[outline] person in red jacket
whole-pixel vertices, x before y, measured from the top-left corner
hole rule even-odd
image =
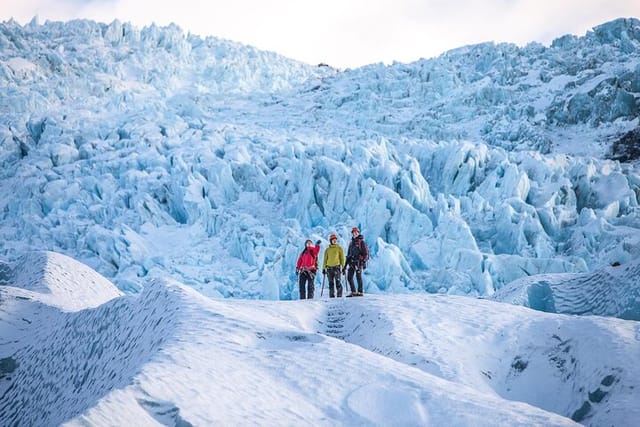
[[[314,283],[317,270],[317,261],[320,249],[320,240],[317,241],[314,247],[311,240],[306,240],[304,249],[298,258],[296,266],[296,271],[299,281],[300,299],[313,299],[314,295]]]

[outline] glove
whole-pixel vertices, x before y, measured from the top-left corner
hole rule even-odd
[[[296,269],[296,275],[299,275],[300,271],[299,269]]]
[[[326,268],[322,270],[322,274],[325,275],[327,274],[327,272]]]
[[[347,271],[346,265],[344,268],[343,266],[342,273],[343,275],[346,274],[346,269]]]
[[[368,263],[364,262],[362,264],[362,270],[366,270],[367,266],[367,264]]]
[[[321,240],[317,240],[316,243],[316,245],[320,245],[321,244]]]

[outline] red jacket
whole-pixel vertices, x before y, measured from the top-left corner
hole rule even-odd
[[[299,257],[297,261],[296,268],[298,270],[302,269],[306,270],[317,271],[316,262],[320,249],[320,245],[316,245],[315,247],[309,248],[305,248]]]

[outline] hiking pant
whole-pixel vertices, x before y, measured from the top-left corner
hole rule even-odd
[[[341,270],[340,266],[333,266],[327,268],[327,272],[330,298],[334,298],[336,295],[336,289],[337,291],[337,297],[342,297],[342,292],[343,290],[341,282]]]
[[[354,275],[355,273],[358,284],[358,288],[357,291],[362,293],[363,291],[362,268],[359,263],[348,264],[347,278],[349,285],[351,293],[355,293],[356,289],[354,283]]]
[[[315,272],[310,271],[306,270],[302,270],[299,275],[299,283],[300,299],[314,299],[314,288]],[[304,286],[306,282],[306,287]]]

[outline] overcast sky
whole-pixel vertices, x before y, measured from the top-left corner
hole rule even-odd
[[[407,62],[435,56],[449,49],[483,41],[512,42],[521,45],[534,40],[548,45],[554,38],[567,33],[582,35],[594,26],[618,17],[640,17],[640,0],[319,0],[235,0],[229,1],[203,0],[0,0],[0,20],[4,21],[13,18],[23,25],[37,14],[40,21],[85,18],[108,23],[116,19],[141,27],[153,23],[164,25],[174,22],[186,31],[203,36],[212,35],[245,43],[312,64],[323,62],[340,68],[355,67],[376,62]]]

